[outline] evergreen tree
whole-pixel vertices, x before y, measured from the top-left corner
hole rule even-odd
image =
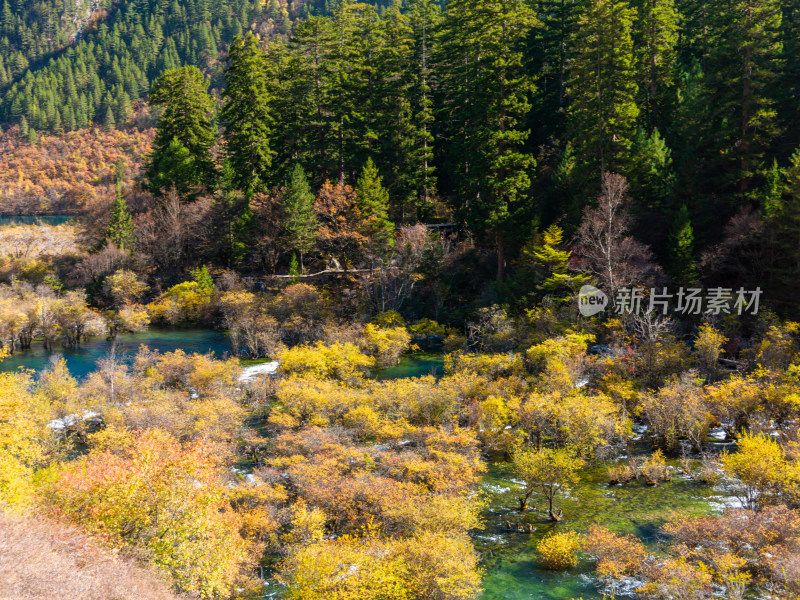
[[[586,0],[538,0],[535,6],[543,25],[533,30],[531,45],[532,60],[537,78],[537,88],[530,119],[532,133],[538,145],[549,143],[553,137],[562,137],[567,106],[568,66],[573,53],[572,44],[575,38],[577,23]]]
[[[643,128],[639,128],[632,148],[630,164],[628,171],[632,197],[642,206],[661,212],[672,210],[672,199],[674,191],[675,176],[672,164],[671,150],[656,128],[648,135]]]
[[[544,294],[552,294],[557,299],[563,302],[567,302],[573,299],[579,288],[591,279],[586,275],[574,272],[569,269],[569,261],[571,257],[572,251],[566,248],[563,237],[563,230],[555,224],[549,227],[541,234],[539,243],[535,244],[528,254],[538,271],[539,279],[538,290]]]
[[[679,18],[679,14],[672,0],[637,0],[635,5],[638,10],[638,17],[635,30],[636,53],[640,99],[639,104],[648,132],[657,127],[664,127],[668,122],[668,112],[671,104],[669,95],[675,83]]]
[[[200,291],[207,294],[213,294],[216,290],[214,281],[208,269],[207,265],[203,265],[200,267],[196,268],[191,271],[192,280],[197,283]]]
[[[394,244],[394,224],[388,220],[388,210],[389,202],[388,193],[382,184],[382,180],[372,159],[368,159],[358,179],[356,187],[356,204],[360,214],[359,221],[359,232],[370,240],[372,250],[381,253],[391,248]]]
[[[780,56],[779,28],[781,16],[778,0],[714,0],[710,31],[711,41],[704,81],[704,114],[706,127],[696,133],[709,137],[708,153],[701,158],[707,176],[717,193],[721,192],[740,197],[749,197],[762,182],[765,167],[764,154],[777,132],[775,105],[771,87],[776,79]]]
[[[781,286],[784,293],[788,290],[791,295],[796,293],[798,277],[800,277],[800,148],[798,148],[791,157],[787,166],[780,170],[776,193],[764,210],[770,233],[768,243],[773,250],[771,263],[769,267],[773,280]]]
[[[226,87],[222,93],[224,100],[220,115],[223,124],[227,155],[234,172],[233,184],[249,196],[265,189],[269,180],[273,152],[270,147],[271,125],[270,107],[271,101],[267,76],[266,58],[254,35],[249,32],[244,39],[235,38],[229,50],[229,63],[225,71]]]
[[[213,101],[206,91],[207,84],[203,75],[196,67],[186,67],[168,71],[154,83],[150,99],[152,104],[163,107],[163,112],[158,124],[150,158],[145,174],[151,193],[161,196],[173,181],[184,197],[191,197],[203,189],[214,188],[216,171],[210,152],[216,141],[216,132],[211,122],[211,112],[213,108]]]
[[[276,136],[277,163],[275,168],[288,172],[296,161],[303,164],[319,179],[318,183],[336,175],[336,138],[333,134],[333,99],[331,89],[333,85],[332,61],[331,57],[334,49],[333,28],[331,21],[320,17],[311,17],[297,25],[286,49],[277,46],[270,55],[274,57],[276,100],[276,128],[283,133]]]
[[[116,128],[116,124],[112,108],[109,105],[106,110],[104,121],[104,126],[107,131],[111,131]]]
[[[115,245],[122,250],[130,250],[135,238],[135,231],[131,216],[126,203],[123,197],[121,186],[118,182],[116,188],[116,200],[112,209],[106,238]]]
[[[525,46],[527,37],[536,20],[528,4],[521,0],[454,0],[448,3],[442,27],[442,45],[440,56],[442,122],[441,155],[445,161],[457,213],[482,243],[492,243],[497,251],[497,278],[504,277],[508,239],[520,229],[514,226],[520,211],[526,210],[531,183],[530,174],[536,162],[525,146],[529,133],[525,125],[531,107],[530,97],[534,89],[533,79],[525,64]]]
[[[232,190],[228,186],[214,197],[212,230],[220,262],[231,268],[247,256],[248,250],[252,245],[254,218],[249,197],[238,190]]]
[[[574,43],[574,58],[570,68],[569,96],[570,102],[571,139],[579,156],[598,176],[605,171],[619,170],[625,164],[633,139],[639,110],[636,104],[637,87],[632,34],[634,12],[624,0],[591,0],[580,20]]]
[[[694,256],[694,234],[687,207],[685,205],[679,210],[673,226],[670,238],[672,247],[671,266],[670,270],[674,281],[683,286],[697,285],[698,277]]]
[[[436,181],[434,161],[434,146],[433,127],[434,121],[432,57],[437,50],[434,35],[441,21],[441,13],[437,3],[432,0],[411,0],[409,4],[409,25],[411,32],[410,80],[408,93],[410,97],[411,110],[416,128],[412,131],[413,139],[408,158],[412,166],[410,170],[410,183],[415,191],[414,197],[417,210],[417,218],[422,218],[427,213],[436,194]]]
[[[778,86],[779,94],[779,108],[782,124],[789,129],[785,138],[790,150],[800,145],[800,104],[797,100],[800,96],[800,33],[800,0],[784,0],[781,4],[782,11],[781,26],[782,56],[782,67]]]
[[[312,249],[317,238],[319,225],[314,209],[314,202],[315,198],[303,169],[298,163],[292,171],[291,179],[284,196],[284,205],[285,217],[284,226],[289,246],[294,251],[298,252],[300,256],[300,268],[303,269],[303,256]]]
[[[401,12],[398,1],[385,13],[381,23],[382,42],[377,59],[375,78],[380,100],[376,102],[375,132],[377,136],[374,153],[380,166],[391,201],[391,214],[399,221],[416,220],[419,206],[417,143],[424,142],[422,129],[430,126],[430,121],[425,121],[425,115],[421,115],[423,122],[416,121],[412,101],[412,81],[414,65],[412,61],[412,32],[408,17]]]

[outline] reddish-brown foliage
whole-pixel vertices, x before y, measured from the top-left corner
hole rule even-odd
[[[143,158],[148,151],[153,134],[153,130],[107,131],[99,129],[85,129],[58,135],[42,135],[37,144],[32,145],[24,141],[13,131],[0,134],[0,213],[10,214],[73,213],[93,210],[96,206],[109,203],[114,198],[115,171],[116,163],[121,160],[126,164],[124,183],[129,184],[138,173]]]

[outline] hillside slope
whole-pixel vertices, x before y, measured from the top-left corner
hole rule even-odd
[[[121,559],[101,550],[88,538],[73,529],[39,519],[15,517],[0,513],[0,600],[54,600],[58,599],[105,600],[179,600],[177,596],[168,591],[166,586],[149,571],[128,560]]]

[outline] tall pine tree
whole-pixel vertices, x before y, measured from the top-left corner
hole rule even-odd
[[[535,84],[525,62],[526,40],[531,28],[537,21],[529,5],[524,0],[454,0],[448,3],[442,27],[442,43],[439,66],[442,113],[441,152],[458,214],[481,243],[494,245],[497,252],[497,278],[504,277],[508,241],[519,229],[516,219],[518,213],[527,209],[531,184],[530,175],[535,165],[534,157],[525,149],[530,133],[526,126]]]
[[[210,118],[215,104],[207,92],[207,85],[204,75],[195,67],[184,67],[166,72],[154,83],[150,97],[151,104],[163,107],[163,112],[158,124],[150,158],[145,174],[151,193],[158,195],[165,193],[173,183],[179,181],[185,195],[191,197],[205,189],[214,189],[217,172],[210,152],[216,141],[217,134]]]
[[[294,251],[298,252],[300,257],[300,269],[303,270],[303,258],[313,247],[318,234],[319,224],[314,209],[314,202],[315,198],[312,192],[303,168],[298,164],[293,169],[290,182],[284,194],[284,208],[285,216],[284,227],[289,247]]]
[[[634,10],[623,0],[591,0],[580,20],[574,44],[574,58],[570,68],[570,82],[569,86],[571,138],[579,157],[600,177],[601,172],[619,170],[625,164],[634,137],[639,110],[636,104],[637,87],[632,33]]]
[[[225,88],[222,93],[224,101],[220,114],[223,125],[226,153],[233,172],[233,185],[249,196],[256,192],[265,190],[270,179],[270,169],[273,153],[270,142],[272,127],[270,108],[272,101],[269,88],[266,57],[253,34],[249,31],[244,38],[235,38],[229,50],[229,63],[225,71]]]

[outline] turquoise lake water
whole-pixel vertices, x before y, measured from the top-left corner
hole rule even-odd
[[[25,224],[26,225],[34,224],[53,225],[57,225],[65,223],[76,218],[71,215],[30,215],[18,216],[0,215],[0,226]]]
[[[53,361],[63,357],[71,374],[80,380],[93,371],[98,360],[109,355],[114,347],[117,359],[130,363],[140,348],[145,346],[163,353],[180,349],[188,353],[207,353],[211,352],[220,357],[230,350],[227,338],[223,332],[204,329],[151,329],[146,332],[120,335],[113,342],[101,337],[95,338],[76,348],[57,348],[53,351],[46,351],[41,344],[33,343],[33,349],[15,353],[0,363],[0,372],[13,371],[22,368],[37,371],[47,367]]]

